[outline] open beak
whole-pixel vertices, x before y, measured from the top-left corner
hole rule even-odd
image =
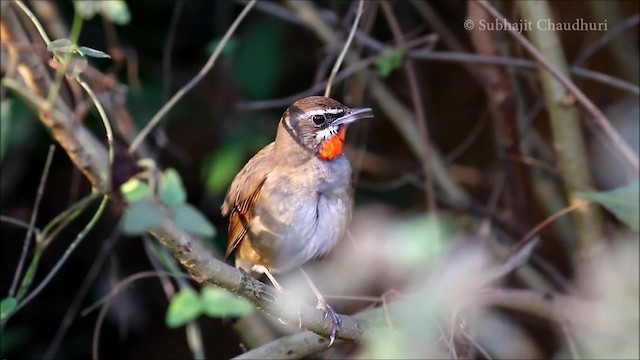
[[[349,124],[358,120],[368,118],[373,118],[373,113],[371,108],[352,108],[354,109],[349,109],[345,115],[341,117],[336,119],[331,125],[336,126],[347,124]]]

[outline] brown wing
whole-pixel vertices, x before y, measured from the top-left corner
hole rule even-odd
[[[262,187],[266,179],[267,175],[272,169],[272,164],[268,161],[273,151],[273,142],[258,152],[244,167],[235,177],[228,191],[223,204],[221,208],[223,217],[229,215],[229,235],[227,249],[225,255],[225,259],[230,255],[246,235],[249,227],[249,219],[251,219],[254,207],[260,196]]]

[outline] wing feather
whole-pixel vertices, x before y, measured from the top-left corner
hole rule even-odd
[[[223,217],[229,215],[229,234],[228,243],[225,255],[225,259],[233,252],[238,245],[245,237],[249,229],[249,220],[251,219],[256,202],[259,200],[262,188],[268,174],[273,169],[268,163],[269,156],[273,153],[274,143],[271,143],[258,152],[244,167],[236,176],[231,185],[221,208]]]

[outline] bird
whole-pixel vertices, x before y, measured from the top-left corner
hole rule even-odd
[[[343,150],[347,127],[357,120],[373,117],[372,108],[350,108],[331,98],[322,96],[309,96],[296,101],[286,109],[277,126],[275,140],[256,153],[237,174],[231,183],[221,207],[222,216],[229,217],[229,235],[225,259],[234,253],[236,267],[253,274],[265,274],[279,292],[283,289],[272,274],[300,269],[318,300],[316,307],[331,317],[330,347],[334,341],[341,323],[340,318],[327,302],[302,268],[304,263],[327,254],[344,235],[353,210],[354,190],[351,165]]]

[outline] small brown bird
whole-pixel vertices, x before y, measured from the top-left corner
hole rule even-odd
[[[275,141],[261,149],[236,176],[231,185],[222,206],[222,214],[229,217],[229,236],[226,257],[235,251],[236,267],[249,271],[266,274],[277,289],[282,289],[271,273],[285,272],[302,266],[306,262],[329,252],[344,235],[353,207],[353,189],[350,163],[342,151],[347,125],[359,119],[374,117],[370,108],[351,109],[330,97],[311,96],[297,101],[285,111],[278,125]],[[333,344],[341,320],[328,304],[306,274],[302,271],[318,299],[317,307],[325,312],[326,316],[331,316],[333,324],[330,339]]]

